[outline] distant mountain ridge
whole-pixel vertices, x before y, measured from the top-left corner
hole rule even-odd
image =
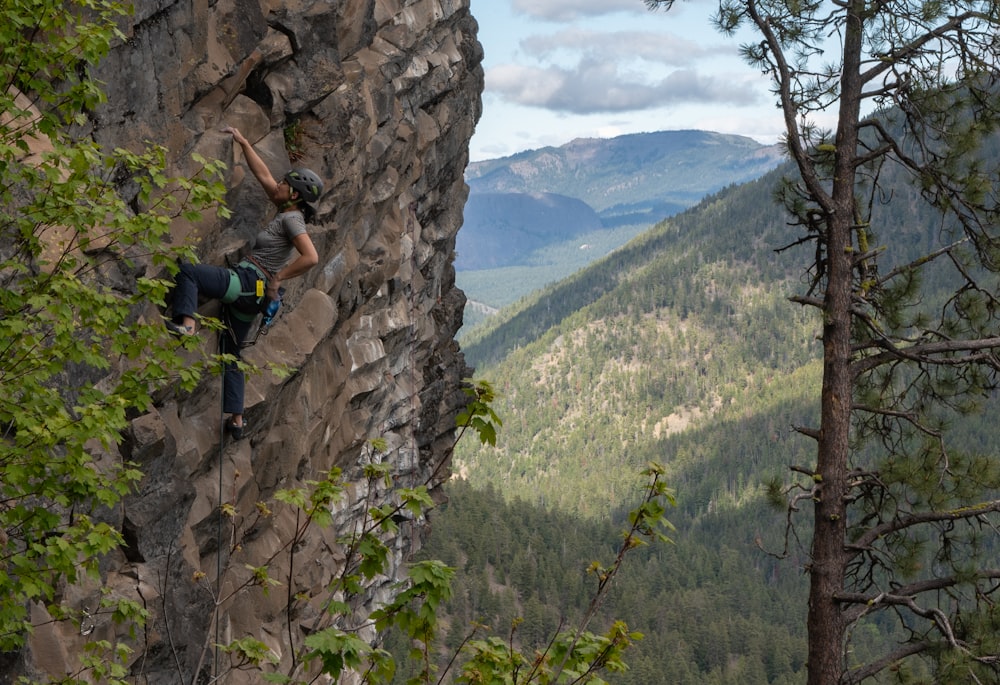
[[[632,226],[644,228],[684,210],[721,188],[759,178],[782,162],[781,146],[762,144],[743,136],[689,130],[631,134],[609,139],[577,139],[565,145],[521,152],[510,157],[471,163],[465,172],[471,195],[465,207],[464,224],[458,235],[456,269],[461,272],[531,265],[545,267],[549,261],[546,249],[592,232]],[[469,292],[470,296],[496,306],[485,293]]]
[[[783,154],[780,146],[761,144],[748,137],[695,130],[682,130],[632,134],[606,139],[576,139],[565,145],[525,151],[505,158],[470,163],[465,173],[471,192],[552,192],[582,199],[603,216],[655,202],[672,202],[687,208],[708,194],[728,185],[741,183],[759,177],[779,164]]]

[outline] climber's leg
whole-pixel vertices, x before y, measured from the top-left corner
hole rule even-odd
[[[181,262],[172,293],[172,317],[167,329],[179,334],[193,333],[195,321],[194,315],[197,310],[199,295],[214,299],[221,298],[227,291],[230,281],[230,271],[225,268],[214,266]]]
[[[245,379],[243,371],[239,369],[237,363],[233,361],[226,364],[223,376],[223,412],[232,415],[226,423],[227,430],[236,438],[242,437],[244,402]],[[240,345],[249,334],[253,325],[254,321],[244,321],[232,315],[224,316],[227,330],[222,333],[220,351],[224,354],[230,354],[238,360],[242,358]]]

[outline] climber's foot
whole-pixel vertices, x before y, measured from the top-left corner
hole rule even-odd
[[[179,324],[171,320],[165,320],[165,326],[168,332],[172,335],[179,338],[180,337],[193,334],[193,327]]]
[[[238,424],[235,421],[231,416],[225,423],[225,430],[235,440],[240,440],[243,436],[247,425],[245,419]]]

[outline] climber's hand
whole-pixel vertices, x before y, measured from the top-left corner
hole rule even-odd
[[[245,144],[247,140],[237,128],[228,126],[224,128],[223,127],[222,132],[231,134],[236,142],[241,145]]]

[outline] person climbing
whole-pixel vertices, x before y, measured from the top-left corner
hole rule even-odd
[[[305,226],[315,213],[310,205],[319,199],[323,191],[323,183],[315,173],[305,168],[291,169],[278,182],[245,136],[233,126],[221,130],[231,134],[234,141],[242,148],[247,164],[268,197],[277,206],[278,214],[256,235],[249,256],[233,268],[181,262],[173,287],[172,317],[166,321],[167,330],[178,337],[195,333],[195,316],[199,296],[222,300],[224,328],[219,350],[239,360],[242,345],[250,332],[257,313],[262,313],[273,303],[280,302],[283,281],[303,274],[318,263],[318,255]],[[244,414],[244,375],[235,362],[226,363],[223,378],[223,413],[231,415],[225,421],[225,430],[235,439],[242,439],[246,425]]]

